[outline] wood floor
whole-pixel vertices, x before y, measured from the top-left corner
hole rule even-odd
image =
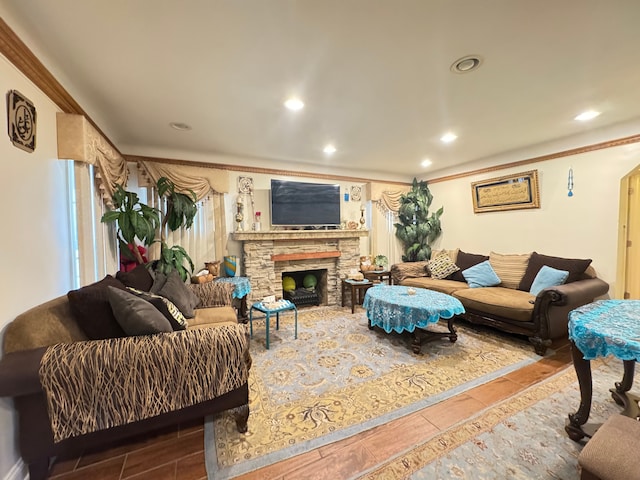
[[[554,343],[555,354],[452,398],[407,416],[341,441],[331,444],[239,477],[239,479],[274,480],[324,479],[338,480],[349,478],[378,464],[444,429],[473,415],[484,408],[501,401],[550,376],[572,363],[567,340]],[[97,452],[90,452],[78,458],[57,461],[52,467],[50,478],[58,480],[206,480],[203,445],[204,441],[203,420],[165,431]]]

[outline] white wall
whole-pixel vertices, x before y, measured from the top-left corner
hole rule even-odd
[[[12,64],[0,55],[0,91],[17,90],[33,102],[37,110],[37,128],[36,151],[28,153],[13,146],[7,134],[6,101],[2,102],[0,129],[0,202],[2,206],[2,230],[0,236],[0,263],[2,270],[0,277],[0,327],[3,331],[7,324],[18,314],[35,305],[65,293],[70,289],[71,281],[66,172],[64,162],[57,160],[55,117],[57,107],[28,81]],[[15,432],[17,424],[11,399],[0,397],[0,478],[6,478],[8,474],[19,462]]]
[[[601,278],[610,284],[610,296],[614,292],[616,273],[619,191],[620,179],[640,163],[640,143],[611,148],[575,155],[484,174],[430,184],[429,188],[434,196],[434,205],[444,205],[444,213],[441,218],[443,233],[437,243],[437,247],[452,248],[458,247],[467,252],[488,254],[492,251],[503,253],[520,253],[534,251],[547,255],[593,259],[592,264]],[[541,208],[473,214],[471,182],[530,170],[538,170]],[[567,174],[572,166],[574,174],[574,196],[567,196]],[[532,157],[518,156],[509,161],[516,161]]]

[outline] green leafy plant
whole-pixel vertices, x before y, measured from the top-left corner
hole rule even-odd
[[[374,264],[384,269],[388,264],[388,260],[386,256],[384,255],[377,255],[374,260]]]
[[[104,214],[100,220],[104,223],[117,222],[118,229],[117,234],[120,252],[126,257],[136,261],[141,264],[143,260],[141,255],[137,248],[129,249],[129,245],[135,245],[136,239],[147,247],[154,241],[156,230],[160,224],[159,211],[140,202],[137,193],[127,192],[118,184],[112,198],[115,209]]]
[[[401,205],[399,209],[399,223],[395,223],[396,235],[404,245],[404,254],[401,260],[408,262],[428,260],[431,256],[431,245],[441,233],[440,218],[443,212],[443,207],[432,213],[428,212],[433,198],[425,181],[418,182],[414,177],[411,190],[401,197]]]
[[[136,248],[130,249],[128,245],[135,245],[136,239],[147,248],[153,243],[159,242],[161,246],[160,258],[155,262],[155,269],[166,274],[173,269],[177,270],[183,280],[187,279],[189,274],[194,268],[193,262],[183,247],[177,245],[169,247],[166,242],[165,232],[167,227],[171,232],[183,227],[189,229],[193,224],[194,218],[197,212],[197,197],[193,191],[189,190],[188,194],[177,192],[174,183],[165,177],[161,177],[157,182],[158,194],[166,200],[166,211],[163,216],[159,210],[141,203],[136,193],[125,191],[123,187],[118,185],[113,196],[113,203],[116,210],[106,212],[100,220],[105,223],[117,222],[118,238],[120,251],[123,255],[136,261],[140,264],[144,263],[142,257]],[[155,238],[159,227],[160,233],[160,239]]]

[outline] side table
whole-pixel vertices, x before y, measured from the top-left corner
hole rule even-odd
[[[293,310],[295,315],[295,329],[294,338],[297,339],[297,316],[298,314],[296,306],[288,300],[281,300],[271,303],[256,302],[251,307],[249,312],[250,336],[253,337],[253,327],[252,323],[254,310],[260,311],[266,315],[266,349],[269,349],[269,346],[270,316],[275,313],[276,315],[276,330],[279,330],[279,313],[284,311]]]
[[[359,281],[348,279],[343,279],[341,290],[342,299],[341,306],[345,307],[346,293],[347,289],[350,289],[351,307],[352,313],[355,313],[355,306],[363,304],[365,294],[368,289],[374,285],[370,280],[364,279],[366,280]]]
[[[220,282],[232,283],[235,287],[232,295],[234,299],[237,299],[239,304],[238,309],[238,318],[246,324],[248,308],[247,303],[247,296],[251,291],[251,285],[248,277],[242,277],[238,276],[236,277],[218,277],[213,281]]]
[[[640,300],[600,300],[572,310],[569,314],[569,337],[571,344],[573,362],[579,384],[581,398],[578,410],[570,415],[564,430],[572,440],[577,441],[593,435],[595,429],[586,427],[591,408],[592,396],[592,376],[590,360],[611,355],[623,361],[624,371],[622,381],[616,383],[610,390],[613,400],[624,408],[623,415],[635,418],[640,417],[639,398],[629,392],[633,384],[635,363],[640,361]]]

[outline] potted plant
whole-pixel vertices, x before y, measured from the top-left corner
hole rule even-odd
[[[166,242],[165,228],[174,231],[181,227],[190,228],[197,212],[197,198],[193,190],[186,194],[177,192],[174,183],[165,177],[161,177],[157,182],[158,194],[166,200],[166,211],[163,216],[159,210],[140,202],[137,194],[133,192],[126,192],[122,186],[118,185],[113,196],[114,211],[106,212],[100,220],[105,223],[117,222],[119,248],[122,255],[134,259],[140,264],[145,263],[137,248],[130,249],[128,245],[135,245],[136,239],[146,247],[158,241],[161,245],[160,257],[155,263],[155,269],[165,274],[174,269],[178,271],[182,279],[186,281],[194,267],[193,262],[183,247],[176,245],[169,247]],[[160,239],[156,239],[156,231],[160,227]]]
[[[374,260],[375,265],[377,266],[376,270],[385,270],[388,264],[388,260],[386,256],[384,255],[377,255]]]
[[[399,223],[395,224],[397,237],[404,243],[405,253],[402,257],[402,262],[409,262],[429,260],[431,256],[431,244],[441,233],[440,217],[443,212],[443,207],[432,213],[428,212],[433,198],[425,181],[418,181],[414,178],[411,190],[405,195],[401,196],[399,212]]]

